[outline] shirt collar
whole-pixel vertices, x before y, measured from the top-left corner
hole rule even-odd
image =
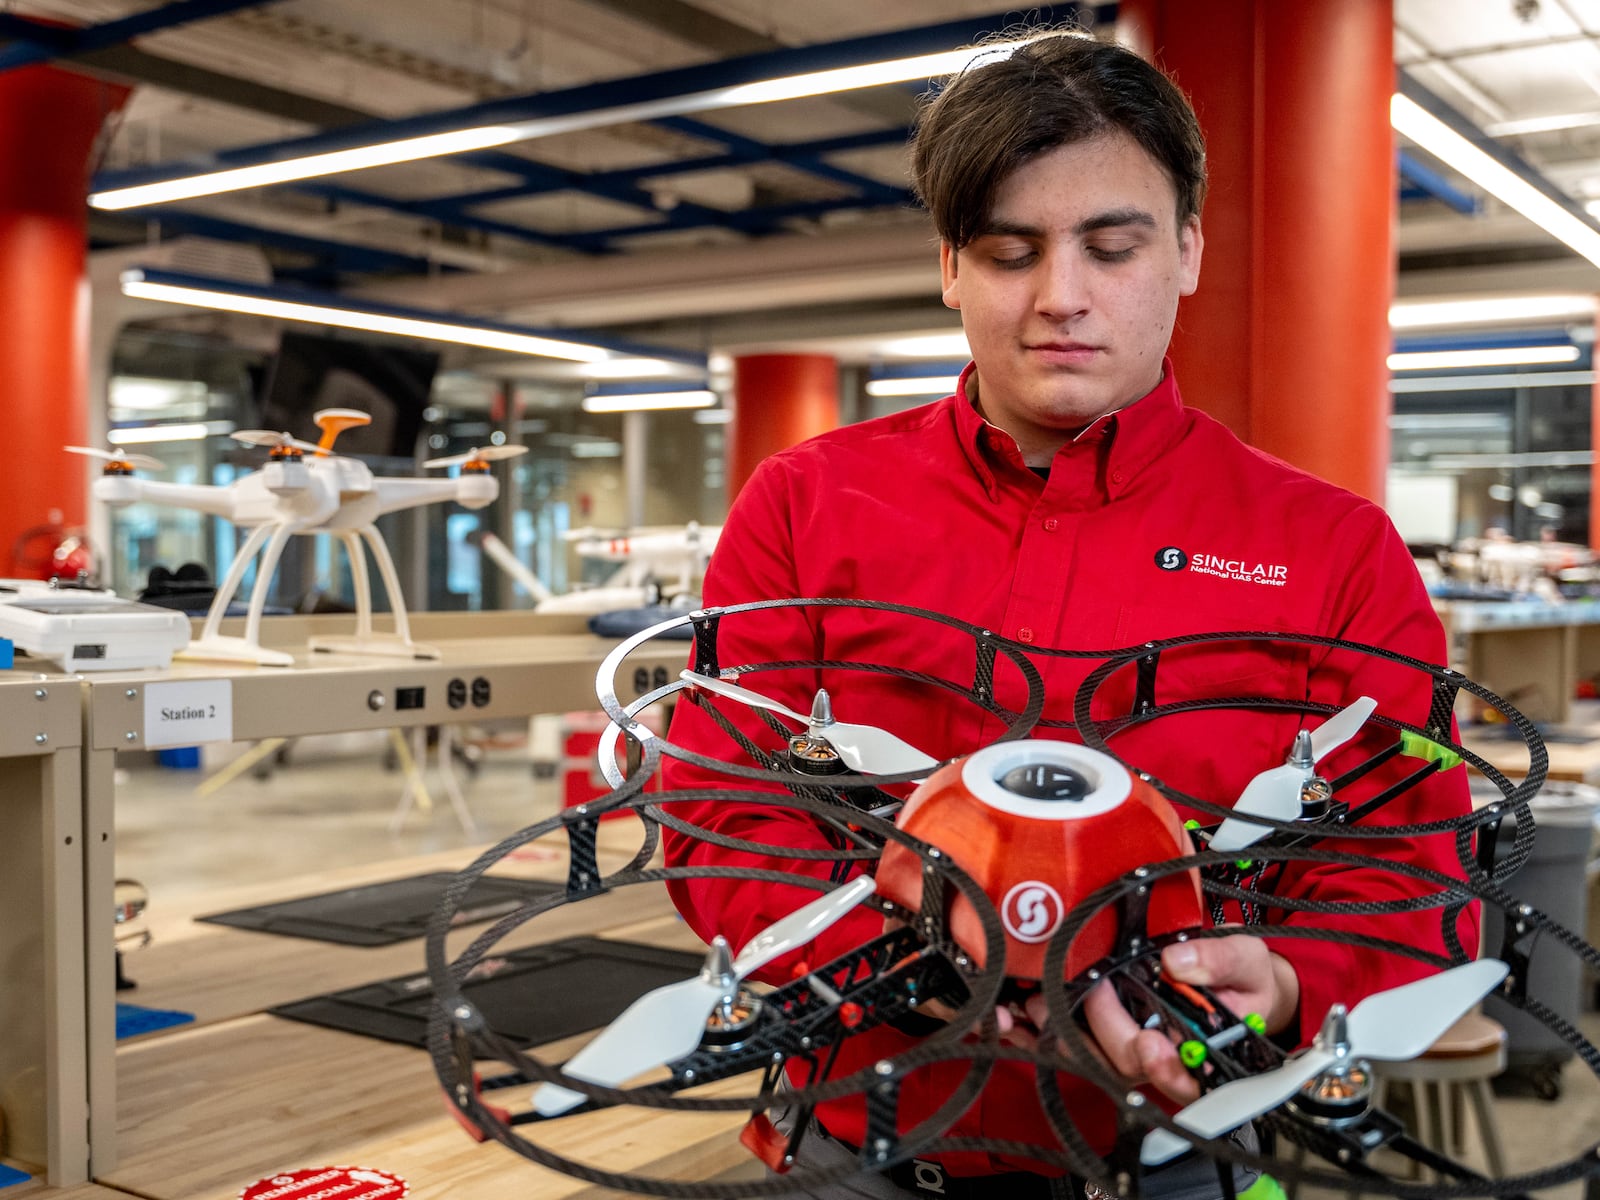
[[[1133,403],[1099,418],[1077,434],[1057,455],[1091,446],[1107,457],[1106,486],[1111,499],[1127,488],[1137,473],[1156,458],[1175,440],[1182,426],[1184,408],[1170,359],[1164,359],[1161,381],[1148,394]],[[967,397],[967,381],[975,374],[975,364],[969,363],[961,374],[955,394],[950,399],[958,440],[972,470],[992,499],[997,493],[996,469],[1001,463],[1025,470],[1011,436],[986,421]]]

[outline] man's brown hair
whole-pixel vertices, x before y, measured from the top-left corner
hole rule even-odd
[[[1186,97],[1166,76],[1128,49],[1072,33],[1050,33],[1034,39],[1010,52],[981,53],[928,103],[919,117],[912,145],[913,180],[918,197],[931,214],[940,237],[959,251],[980,234],[990,217],[996,190],[1012,172],[1035,156],[1060,146],[1119,131],[1134,139],[1166,172],[1176,189],[1178,226],[1201,211],[1206,188],[1204,138]]]

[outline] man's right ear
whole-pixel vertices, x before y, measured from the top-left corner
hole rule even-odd
[[[940,241],[940,263],[942,298],[944,305],[951,309],[959,310],[960,302],[957,275],[958,252],[948,241]]]

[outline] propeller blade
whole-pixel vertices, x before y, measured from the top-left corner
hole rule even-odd
[[[762,694],[721,679],[686,669],[679,673],[681,678],[702,689],[751,706],[766,709],[788,717],[803,724],[809,724],[809,718]]]
[[[741,980],[765,964],[810,941],[841,918],[858,903],[875,891],[875,879],[861,874],[843,886],[821,896],[776,922],[747,943],[733,962],[735,975]]]
[[[478,447],[464,453],[425,461],[421,464],[424,468],[433,469],[459,465],[474,461],[497,461],[528,453],[528,447],[520,444],[509,445]]]
[[[886,775],[914,771],[930,771],[940,765],[937,761],[886,730],[873,726],[834,722],[823,726],[813,726],[813,732],[825,737],[852,771]]]
[[[709,967],[699,976],[650,991],[632,1004],[563,1067],[566,1075],[613,1088],[644,1072],[688,1055],[699,1045],[708,1019],[725,992],[715,976],[721,968]],[[768,962],[813,939],[876,889],[871,876],[861,876],[792,912],[752,938],[732,963],[733,975],[739,981]],[[547,1117],[567,1112],[588,1100],[582,1094],[548,1082],[535,1089],[531,1100],[536,1111]],[[727,955],[726,945],[718,940],[721,955]]]
[[[719,985],[701,975],[653,990],[638,999],[562,1067],[566,1074],[595,1084],[616,1087],[639,1074],[691,1053],[700,1042],[708,1019],[723,994]],[[587,1101],[587,1096],[548,1082],[535,1089],[532,1099],[534,1109],[545,1117],[559,1115]]]
[[[137,453],[129,453],[118,450],[105,450],[89,447],[69,445],[64,447],[66,451],[77,454],[100,458],[105,460],[125,463],[137,469],[150,470],[159,470],[165,468],[165,463],[151,456]]]
[[[1378,706],[1373,698],[1364,696],[1332,716],[1311,733],[1313,760],[1318,761],[1356,735]]]
[[[1204,1139],[1216,1138],[1274,1108],[1292,1096],[1300,1086],[1336,1060],[1332,1052],[1313,1047],[1271,1071],[1231,1081],[1214,1089],[1172,1116],[1176,1124]],[[1140,1161],[1147,1166],[1158,1165],[1189,1149],[1192,1143],[1169,1131],[1157,1129],[1147,1135],[1141,1147]]]
[[[1290,820],[1300,815],[1300,790],[1310,773],[1306,768],[1287,763],[1258,774],[1250,781],[1234,806],[1234,812],[1280,820]],[[1230,851],[1244,848],[1272,831],[1268,827],[1231,817],[1223,821],[1209,842],[1209,848],[1220,851]]]
[[[314,443],[297,439],[285,432],[267,430],[253,429],[251,430],[237,430],[228,435],[233,439],[247,445],[270,448],[284,446],[295,447],[305,452],[328,456],[329,452]]]
[[[1480,959],[1386,991],[1375,993],[1354,1006],[1347,1019],[1352,1053],[1360,1057],[1392,1061],[1408,1060],[1424,1052],[1458,1020],[1507,976],[1509,969],[1505,963],[1494,959]]]

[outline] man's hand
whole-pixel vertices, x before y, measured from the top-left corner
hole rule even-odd
[[[1258,937],[1239,935],[1213,939],[1205,938],[1169,945],[1162,953],[1163,971],[1172,980],[1205,986],[1236,1014],[1258,1013],[1265,1019],[1267,1033],[1275,1033],[1287,1027],[1298,1009],[1299,981],[1288,961],[1272,953]],[[1148,1081],[1172,1099],[1186,1104],[1199,1096],[1198,1084],[1183,1066],[1172,1042],[1161,1030],[1140,1028],[1123,1006],[1108,981],[1103,981],[1087,994],[1083,1008],[1092,1034],[1111,1068],[1134,1083]]]

